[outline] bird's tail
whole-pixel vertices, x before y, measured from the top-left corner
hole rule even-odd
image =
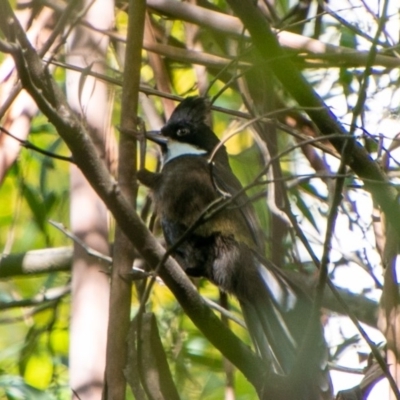
[[[271,363],[276,373],[287,375],[293,374],[293,367],[299,364],[298,355],[304,339],[312,309],[312,301],[303,290],[296,285],[276,267],[265,260],[257,264],[257,272],[259,277],[257,286],[252,285],[252,295],[246,299],[239,299],[246,324],[255,347],[261,357]],[[304,376],[308,377],[299,391],[297,399],[318,400],[331,398],[331,384],[327,368],[328,353],[321,326],[320,331],[313,335],[316,337],[312,353],[304,363],[304,368],[308,368]]]

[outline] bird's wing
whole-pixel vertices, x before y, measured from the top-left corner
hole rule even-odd
[[[308,319],[312,309],[312,302],[307,293],[279,268],[264,257],[263,251],[264,247],[260,230],[253,208],[246,194],[242,192],[233,202],[234,206],[239,208],[248,231],[256,245],[252,252],[259,279],[257,283],[252,283],[254,295],[251,299],[239,299],[245,320],[251,337],[258,351],[262,357],[272,362],[278,373],[289,373],[295,362],[305,332]],[[316,378],[315,385],[310,386],[307,399],[315,399],[330,398],[330,382],[326,367],[327,352],[322,330],[319,335],[319,343],[316,343],[316,351],[321,361],[321,366],[316,365]],[[216,189],[223,195],[234,196],[243,188],[229,166],[216,162],[211,168],[212,178]]]
[[[243,188],[241,184],[232,171],[230,167],[219,162],[210,163],[210,173],[212,181],[216,189],[222,196],[226,196],[229,201],[229,197],[235,196],[235,199],[228,205],[228,209],[232,207],[239,209],[241,215],[245,226],[255,245],[258,251],[262,253],[264,252],[264,245],[260,228],[260,226],[257,222],[253,208],[245,192],[241,192]]]
[[[257,258],[257,264],[259,264],[259,274],[276,306],[283,312],[294,309],[297,298],[293,285],[289,282],[276,266],[264,258],[264,248],[263,237],[252,206],[245,192],[241,192],[242,186],[230,168],[220,163],[215,163],[209,167],[215,187],[222,195],[235,196],[239,194],[232,202],[233,207],[238,209],[242,217],[243,223],[247,230],[247,234],[251,236],[255,244],[253,251]]]

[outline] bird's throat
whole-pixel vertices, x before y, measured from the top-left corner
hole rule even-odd
[[[181,156],[190,155],[203,155],[207,154],[207,151],[196,146],[188,143],[179,142],[174,140],[168,140],[167,150],[164,154],[163,159],[163,165],[176,158]]]

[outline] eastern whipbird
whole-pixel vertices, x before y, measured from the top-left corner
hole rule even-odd
[[[257,351],[261,357],[270,362],[277,373],[288,375],[292,371],[303,336],[312,304],[308,297],[286,277],[282,271],[264,258],[264,245],[254,210],[245,193],[240,193],[242,186],[230,168],[228,155],[225,147],[206,123],[209,107],[208,102],[202,97],[188,97],[177,106],[167,123],[159,133],[148,133],[147,138],[160,146],[162,154],[162,172],[155,173],[144,170],[138,172],[139,181],[151,189],[156,213],[160,221],[167,246],[171,247],[199,218],[212,203],[223,197],[228,199],[228,205],[198,226],[173,252],[174,257],[189,276],[207,278],[224,291],[236,296],[241,306],[245,321]],[[298,399],[322,399],[329,398],[330,385],[323,366],[317,365],[313,382],[306,383],[304,395],[299,394]],[[321,331],[321,353],[324,358],[324,342]]]

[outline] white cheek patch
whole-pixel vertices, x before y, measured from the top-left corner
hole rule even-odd
[[[208,153],[206,151],[197,147],[197,146],[169,139],[167,145],[167,151],[164,155],[163,160],[163,165],[175,158],[186,155],[203,155]]]

